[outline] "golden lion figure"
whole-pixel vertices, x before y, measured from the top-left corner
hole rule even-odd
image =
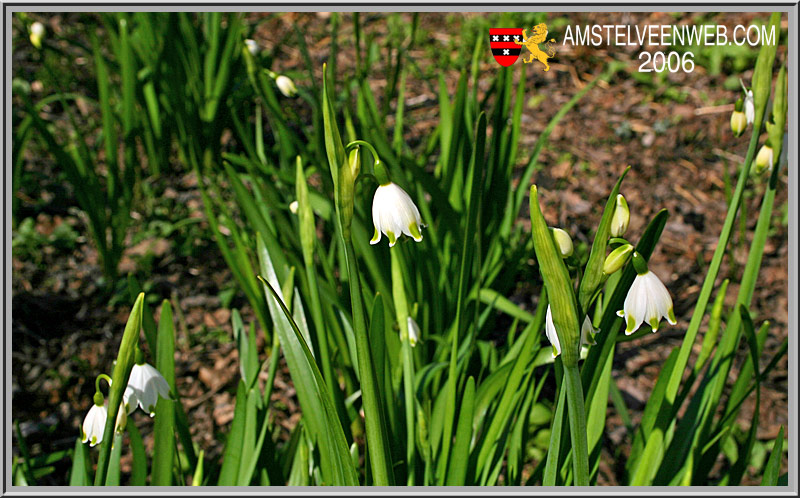
[[[555,43],[555,39],[550,39],[545,45],[544,51],[539,48],[539,44],[545,42],[547,34],[547,27],[545,23],[540,23],[533,28],[531,37],[526,36],[526,30],[522,30],[523,42],[513,41],[518,45],[523,45],[529,49],[530,53],[530,58],[526,61],[523,56],[523,63],[532,63],[535,59],[545,65],[544,71],[549,71],[550,67],[547,60],[555,55],[555,50],[550,43]]]

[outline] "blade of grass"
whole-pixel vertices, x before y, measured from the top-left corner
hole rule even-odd
[[[176,397],[175,372],[175,338],[173,318],[171,306],[168,300],[163,300],[161,308],[161,314],[159,319],[157,339],[158,343],[158,353],[156,357],[156,368],[162,374],[169,385],[173,399],[158,398],[156,408],[156,414],[153,431],[154,435],[153,459],[151,479],[151,484],[158,486],[170,486],[172,482],[172,464],[175,451],[174,439],[175,433],[175,415],[174,406]]]
[[[775,441],[766,466],[764,470],[761,485],[764,486],[777,486],[779,482],[780,468],[783,450],[784,432],[784,427],[781,425],[778,436]]]

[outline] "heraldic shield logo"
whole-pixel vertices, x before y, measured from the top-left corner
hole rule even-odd
[[[556,42],[554,38],[547,40],[548,29],[545,23],[540,23],[531,29],[531,33],[529,37],[526,29],[518,28],[490,28],[490,46],[494,57],[500,65],[507,67],[515,63],[518,59],[523,46],[530,51],[528,58],[522,57],[525,64],[536,62],[541,63],[545,72],[551,68],[547,60],[555,56],[555,49],[552,44]],[[544,43],[544,48],[539,46]]]
[[[505,67],[510,66],[516,62],[521,52],[521,45],[523,41],[523,32],[522,28],[490,28],[490,47],[495,60],[501,65]]]

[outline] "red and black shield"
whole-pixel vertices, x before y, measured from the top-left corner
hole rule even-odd
[[[518,58],[521,51],[523,39],[522,32],[522,28],[490,28],[490,45],[492,53],[496,61],[502,66],[507,67],[515,63]]]

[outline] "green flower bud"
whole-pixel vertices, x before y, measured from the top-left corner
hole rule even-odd
[[[559,250],[560,254],[562,258],[566,258],[572,255],[574,248],[573,243],[569,234],[565,231],[563,229],[550,227],[550,230],[553,237]]]
[[[354,206],[354,189],[356,176],[353,173],[360,170],[360,152],[358,146],[349,152],[347,159],[347,164],[339,168],[339,181],[340,205],[340,219],[346,238],[349,238],[350,229],[352,221]]]
[[[774,163],[774,155],[772,147],[767,143],[762,146],[757,155],[755,161],[755,173],[760,174],[766,170],[771,171]]]
[[[622,194],[618,194],[616,198],[616,203],[614,212],[611,223],[610,234],[613,237],[620,237],[624,235],[628,228],[630,217],[630,212],[626,200]]]
[[[740,111],[734,111],[731,116],[730,125],[734,136],[739,137],[745,130],[747,125],[747,121],[745,113]]]
[[[634,248],[632,244],[624,244],[613,250],[605,259],[603,267],[603,271],[607,276],[617,271],[624,266]]]

